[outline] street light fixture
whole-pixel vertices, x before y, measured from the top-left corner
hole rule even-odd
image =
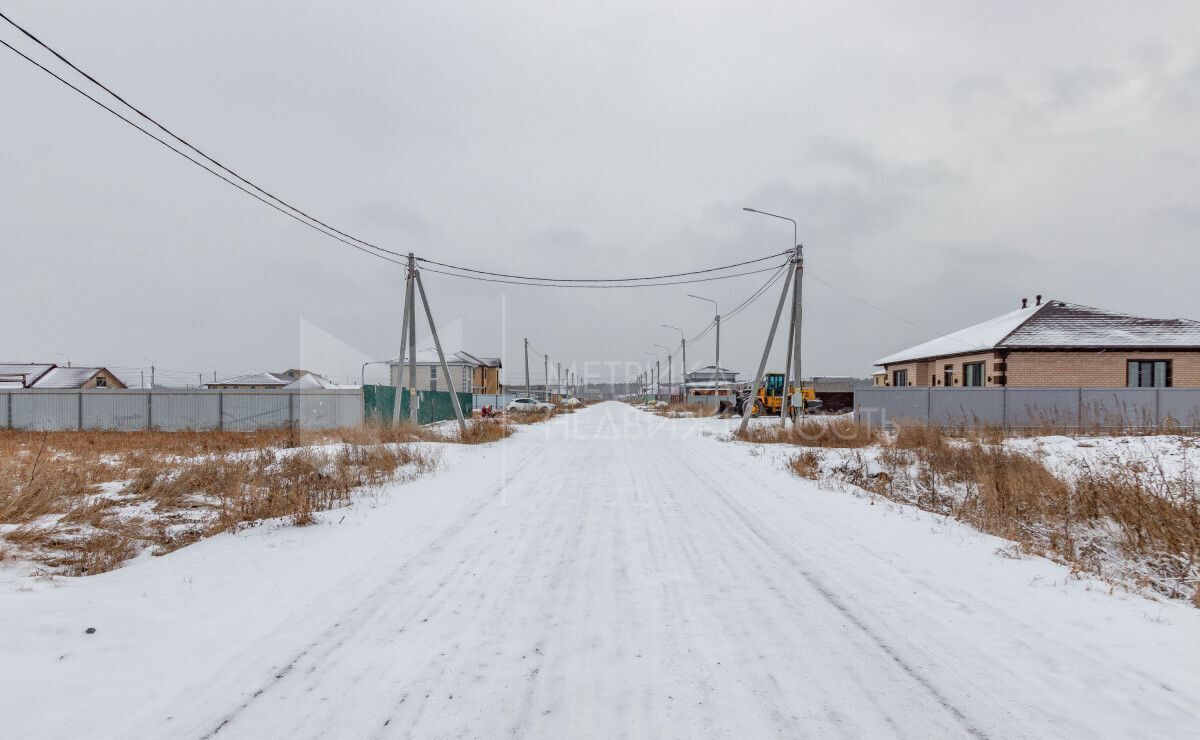
[[[360,388],[365,388],[365,369],[368,365],[377,364],[385,364],[390,365],[391,361],[367,361],[362,364],[360,376]],[[401,362],[404,360],[401,357]]]
[[[744,206],[744,211],[787,221],[793,225],[793,235],[791,263],[794,267],[792,329],[788,339],[789,354],[787,361],[792,374],[792,385],[801,395],[798,412],[801,416],[805,413],[801,381],[802,291],[803,261],[803,246],[799,243],[797,222],[792,218]],[[786,401],[782,403],[781,418],[786,419],[786,411],[787,405]]]
[[[717,302],[713,299],[688,293],[688,296],[697,299],[710,302],[714,305],[714,319],[716,332],[715,343],[714,379],[713,386],[714,396],[719,394],[717,390],[721,369],[719,360],[720,356],[720,324],[721,318]]]
[[[686,387],[687,364],[686,359],[686,337],[683,329],[670,325],[662,324],[663,327],[679,331],[681,338],[682,355],[681,370],[681,388],[683,397],[682,399],[684,403],[688,402]]]

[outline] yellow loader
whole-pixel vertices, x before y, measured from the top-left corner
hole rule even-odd
[[[753,402],[751,417],[768,416],[779,416],[785,398],[788,404],[788,415],[795,417],[796,411],[793,400],[796,389],[791,383],[785,384],[783,373],[767,373],[759,389],[757,398]],[[820,403],[816,397],[814,388],[802,388],[800,392],[806,411],[819,411]],[[750,395],[749,391],[745,391],[738,395],[734,413],[742,415]]]

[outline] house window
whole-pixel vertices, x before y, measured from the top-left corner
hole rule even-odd
[[[895,370],[893,373],[893,386],[908,386],[908,379],[907,370]]]
[[[954,379],[953,365],[944,365],[944,375],[943,386],[949,387],[953,385]]]
[[[105,377],[101,376],[96,378],[95,383],[95,387],[107,387],[107,381]]]
[[[963,385],[967,387],[982,387],[984,384],[984,362],[974,362],[972,363],[964,363],[964,374]]]
[[[1127,364],[1127,387],[1171,387],[1171,366],[1169,360],[1130,360]]]

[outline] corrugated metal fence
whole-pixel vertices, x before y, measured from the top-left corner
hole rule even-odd
[[[1076,431],[1098,429],[1129,430],[1154,428],[1200,430],[1200,388],[966,388],[891,387],[854,390],[854,407],[857,418],[873,425],[891,426],[901,419],[946,427],[992,425],[1013,428]]]
[[[217,429],[243,431],[265,428],[323,429],[359,425],[363,418],[362,394],[358,389],[260,390],[155,389],[151,390],[85,389],[12,389],[0,391],[0,428],[31,430],[106,430],[129,431],[156,429],[165,431]]]

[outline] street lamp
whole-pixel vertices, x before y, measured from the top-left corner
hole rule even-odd
[[[360,375],[360,387],[365,388],[365,369],[368,365],[377,364],[386,364],[390,365],[390,361],[367,361],[362,364]],[[403,358],[401,358],[401,362],[403,362]]]
[[[791,261],[795,270],[793,285],[793,298],[792,331],[788,338],[789,356],[787,362],[792,372],[792,385],[801,395],[798,412],[802,416],[805,410],[801,382],[802,293],[803,259],[803,246],[799,243],[797,222],[792,218],[747,207],[743,207],[744,211],[787,221],[793,225],[793,239],[792,246],[793,254]],[[786,419],[787,402],[782,403],[781,418]]]
[[[716,331],[715,346],[714,383],[714,396],[718,395],[717,386],[719,379],[721,370],[719,361],[720,339],[720,318],[718,303],[713,299],[688,293],[688,296],[697,299],[710,302],[714,305],[714,318]]]
[[[663,327],[676,330],[680,332],[681,338],[682,355],[681,372],[682,376],[681,381],[682,399],[684,403],[688,402],[686,387],[687,364],[686,361],[686,337],[684,332],[681,328],[670,325],[662,324]]]

